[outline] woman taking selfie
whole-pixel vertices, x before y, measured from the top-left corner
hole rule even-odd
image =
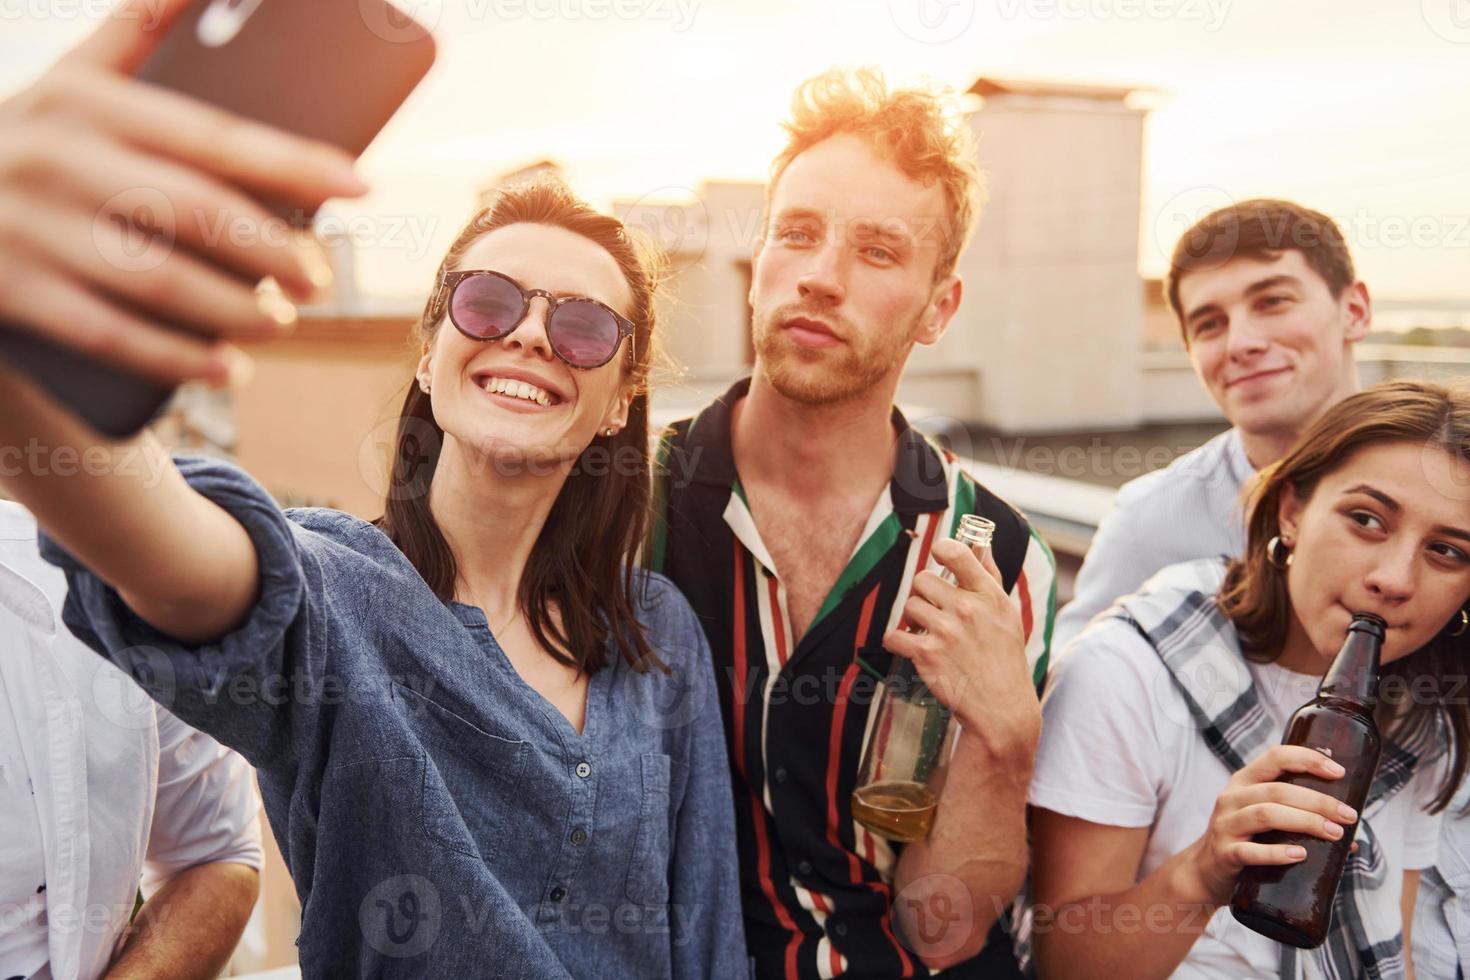
[[[1405,940],[1419,870],[1435,863],[1441,813],[1465,772],[1470,725],[1462,684],[1470,645],[1470,391],[1460,387],[1395,381],[1347,398],[1322,417],[1283,460],[1261,472],[1254,488],[1245,557],[1173,565],[1091,624],[1058,659],[1044,705],[1044,730],[1029,798],[1033,808],[1034,954],[1041,977],[1213,978],[1410,976]],[[1325,794],[1279,781],[1286,772],[1341,779],[1344,769],[1315,749],[1279,744],[1289,716],[1314,696],[1356,613],[1372,613],[1387,622],[1376,716],[1384,747],[1376,779],[1361,816]],[[1291,864],[1303,859],[1303,849],[1252,841],[1257,833],[1278,829],[1335,841],[1359,823],[1326,942],[1310,951],[1278,944],[1238,923],[1228,908],[1237,877],[1246,866]]]
[[[422,355],[401,412],[385,514],[375,525],[326,508],[284,512],[240,469],[197,458],[171,465],[154,442],[136,441],[153,465],[63,479],[36,471],[6,477],[5,487],[31,508],[50,535],[49,556],[69,571],[68,624],[189,723],[237,749],[258,769],[267,811],[303,903],[300,956],[305,976],[746,976],[736,879],[731,796],[705,637],[683,598],[661,577],[631,570],[650,507],[647,375],[653,334],[655,272],[617,220],[596,213],[555,183],[508,191],[470,222],[447,253],[418,329]],[[19,377],[5,378],[0,443],[38,442],[84,452],[97,443]]]

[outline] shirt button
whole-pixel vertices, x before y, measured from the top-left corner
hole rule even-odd
[[[560,903],[566,896],[566,891],[562,886],[557,886],[552,889],[549,896],[551,901],[555,903]]]
[[[575,769],[576,775],[580,778],[587,779],[590,775],[592,770],[590,764],[584,761],[578,764]]]
[[[797,869],[802,876],[810,876],[813,871],[813,866],[809,861],[803,860],[799,862]]]
[[[583,828],[577,828],[572,833],[570,838],[572,843],[579,846],[585,843],[588,839],[588,834]]]
[[[839,937],[845,937],[849,931],[846,923],[838,922],[834,927],[834,933]]]
[[[774,772],[774,777],[777,783],[786,783],[788,776],[787,770],[782,767],[776,769]]]

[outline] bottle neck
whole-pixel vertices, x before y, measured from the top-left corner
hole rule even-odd
[[[1351,703],[1371,712],[1376,704],[1382,637],[1377,631],[1358,628],[1356,623],[1319,686],[1318,698]]]

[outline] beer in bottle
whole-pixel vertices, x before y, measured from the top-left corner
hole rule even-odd
[[[853,818],[876,834],[894,841],[911,842],[925,839],[932,828],[945,771],[952,749],[951,712],[938,701],[919,676],[910,659],[894,656],[865,746],[852,802]],[[972,547],[989,547],[996,524],[978,515],[964,515],[955,539]],[[941,577],[952,584],[955,580],[949,569],[941,569]]]
[[[1374,615],[1361,613],[1354,616],[1345,642],[1321,683],[1316,698],[1293,713],[1282,744],[1301,745],[1317,749],[1343,766],[1347,773],[1338,780],[1325,780],[1309,774],[1285,773],[1278,781],[1311,788],[1346,803],[1361,815],[1378,765],[1381,743],[1374,715],[1385,622]],[[1306,858],[1289,866],[1248,866],[1239,874],[1231,905],[1236,920],[1273,940],[1301,948],[1317,948],[1327,935],[1336,892],[1356,830],[1355,822],[1335,842],[1304,834],[1268,831],[1253,838],[1261,844],[1296,844],[1306,849]]]

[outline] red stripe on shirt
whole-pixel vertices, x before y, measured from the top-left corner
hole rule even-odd
[[[794,920],[776,894],[770,870],[771,851],[766,828],[766,814],[754,785],[750,784],[745,765],[744,740],[745,705],[743,694],[746,690],[747,653],[745,639],[746,608],[743,547],[737,540],[734,544],[734,598],[733,657],[735,676],[732,695],[735,708],[732,721],[735,763],[737,770],[747,778],[751,800],[753,824],[757,843],[758,875],[763,890],[780,924],[793,934],[786,955],[786,976],[792,980],[797,980],[796,955],[803,937]]]
[[[838,696],[833,725],[833,741],[829,751],[828,789],[829,809],[829,836],[836,846],[841,846],[835,837],[836,819],[836,766],[841,753],[839,735],[847,704],[847,696],[856,677],[856,653],[866,646],[871,626],[873,612],[880,586],[876,586],[865,599],[855,639],[855,661],[846,674]],[[881,920],[884,931],[904,965],[903,978],[914,976],[914,964],[891,928],[891,888],[883,882],[866,882],[884,895],[887,908]],[[854,884],[864,884],[856,855],[849,851],[851,879]],[[926,534],[920,561],[925,560],[938,522],[935,518]]]
[[[874,882],[869,885],[877,892],[883,896],[885,901],[885,911],[880,921],[883,930],[904,965],[903,978],[913,977],[915,973],[915,966],[907,951],[897,939],[892,927],[893,893],[891,886],[881,882]]]
[[[854,884],[861,884],[863,879],[858,856],[843,845],[838,834],[838,778],[842,760],[843,731],[852,688],[861,670],[857,656],[866,645],[880,586],[876,584],[864,600],[854,643],[854,657],[844,674],[835,703],[829,738],[826,786],[828,803],[827,834],[832,846],[847,852],[851,879]]]

